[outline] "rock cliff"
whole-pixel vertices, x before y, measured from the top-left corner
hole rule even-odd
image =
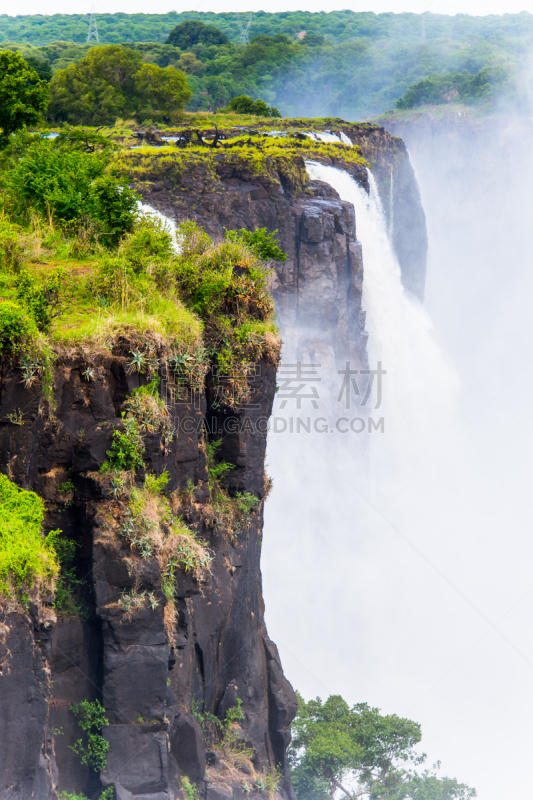
[[[240,699],[245,715],[241,728],[257,770],[276,764],[283,772],[290,722],[295,712],[295,695],[283,676],[276,648],[268,638],[264,623],[259,564],[262,522],[262,502],[232,541],[214,529],[209,516],[206,456],[202,436],[203,423],[217,436],[220,422],[221,455],[236,466],[231,475],[235,488],[265,498],[264,459],[267,423],[275,388],[275,366],[264,361],[257,364],[250,408],[234,413],[233,420],[220,421],[208,386],[196,403],[178,403],[172,407],[172,424],[179,433],[171,448],[166,447],[157,433],[146,438],[146,468],[157,474],[168,470],[173,501],[201,538],[208,538],[214,557],[209,571],[201,580],[181,571],[178,581],[176,628],[169,633],[157,559],[143,559],[132,572],[130,548],[111,533],[110,525],[124,510],[96,470],[103,460],[127,393],[138,384],[138,377],[129,375],[125,355],[96,355],[91,361],[95,379],[89,384],[81,378],[88,361],[63,357],[55,372],[58,415],[53,421],[39,416],[40,392],[23,388],[6,358],[2,363],[0,446],[5,471],[19,486],[33,489],[47,501],[47,528],[58,527],[78,544],[77,566],[87,585],[88,618],[64,617],[57,620],[49,600],[41,607],[30,607],[29,613],[2,611],[0,730],[0,796],[4,799],[54,798],[55,791],[84,792],[90,797],[99,791],[100,778],[69,749],[81,734],[70,709],[72,704],[100,698],[110,721],[103,734],[111,744],[107,769],[101,776],[102,785],[114,784],[123,795],[161,800],[180,795],[180,773],[201,784],[208,797],[239,795],[243,785],[215,766],[206,768],[206,743],[198,718],[207,713],[221,716]],[[154,607],[145,602],[129,611],[118,601],[134,587],[155,597]],[[13,425],[6,416],[15,408],[24,409],[25,424]],[[68,478],[72,485],[67,497],[58,497],[58,487]],[[286,798],[291,796],[290,782],[283,778],[280,788]]]
[[[202,574],[181,569],[177,574],[174,617],[169,617],[161,567],[156,558],[134,559],[128,543],[115,534],[126,510],[119,489],[98,473],[130,394],[141,379],[128,366],[129,342],[117,341],[111,351],[63,351],[54,367],[56,414],[45,413],[41,389],[23,384],[9,354],[2,355],[0,382],[0,447],[2,471],[19,486],[36,491],[46,502],[45,529],[59,529],[77,545],[74,565],[82,587],[86,613],[56,616],[52,596],[23,610],[5,604],[0,616],[0,800],[55,800],[60,792],[83,793],[91,799],[113,785],[118,800],[170,800],[199,795],[206,800],[233,800],[277,794],[286,800],[293,798],[285,755],[297,702],[265,628],[260,567],[263,504],[269,488],[264,469],[267,424],[277,383],[275,359],[257,361],[251,395],[244,406],[231,410],[221,407],[214,383],[207,377],[198,395],[178,403],[172,376],[163,366],[159,370],[159,394],[170,399],[171,424],[178,434],[170,445],[159,431],[145,435],[144,469],[158,475],[168,471],[171,508],[208,544],[214,560]],[[140,185],[144,201],[176,221],[194,218],[217,241],[225,229],[274,229],[289,260],[277,264],[271,285],[287,347],[300,356],[317,351],[334,362],[349,359],[366,365],[366,332],[362,307],[363,261],[353,208],[325,184],[316,181],[298,189],[288,184],[282,173],[268,177],[214,160],[215,176],[192,172],[151,175],[148,168]],[[399,258],[405,286],[421,297],[425,264],[425,222],[416,184],[403,143],[375,126],[339,124],[337,128],[352,139],[372,165]],[[231,464],[230,490],[259,499],[230,538],[219,529],[211,501],[204,429],[212,440],[221,439],[220,459]],[[74,749],[81,732],[71,708],[82,701],[101,701],[109,721],[102,732],[110,746],[106,769],[99,771],[82,762]],[[213,744],[212,725],[230,725],[244,748],[229,762]],[[350,165],[353,176],[367,187],[367,170]],[[227,716],[230,710],[242,709],[242,717]],[[281,780],[271,783],[276,770]]]

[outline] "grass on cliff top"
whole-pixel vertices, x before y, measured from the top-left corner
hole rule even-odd
[[[47,364],[47,374],[54,379],[50,364],[54,356],[72,348],[86,352],[118,349],[131,359],[129,370],[140,373],[156,370],[162,360],[173,360],[173,371],[180,374],[211,367],[220,375],[220,398],[232,407],[247,397],[250,366],[262,357],[277,362],[280,345],[274,318],[273,302],[268,288],[269,270],[259,250],[265,249],[266,258],[283,256],[265,234],[228,233],[226,241],[216,245],[194,223],[184,223],[179,230],[179,245],[161,219],[150,215],[139,217],[132,231],[124,236],[115,250],[105,249],[96,242],[76,259],[71,255],[81,248],[78,240],[55,239],[56,247],[43,248],[40,235],[0,217],[0,350],[13,352],[18,361],[26,388],[38,383]],[[85,379],[93,380],[90,368]]]
[[[60,292],[51,314],[52,318],[46,330],[47,338],[53,349],[55,345],[76,346],[111,349],[114,342],[121,338],[134,342],[154,341],[189,351],[199,346],[202,333],[202,324],[197,315],[190,311],[174,293],[165,295],[158,291],[155,285],[148,285],[141,297],[135,296],[134,280],[128,282],[128,265],[125,260],[122,266],[124,274],[124,297],[118,302],[110,302],[108,296],[99,293],[98,287],[103,265],[109,261],[110,254],[101,248],[75,259],[68,250],[78,250],[79,241],[55,237],[55,246],[43,247],[41,238],[32,227],[25,230],[12,224],[4,217],[0,222],[0,310],[2,301],[12,303],[35,302],[35,294],[46,294],[51,283],[56,276],[60,276]],[[19,247],[16,264],[6,267],[8,250],[13,249],[12,241],[6,242],[5,232],[19,232]],[[24,299],[20,296],[19,283],[22,274],[27,274],[32,284]],[[114,268],[120,272],[121,266],[117,263]],[[44,233],[41,224],[38,232]]]
[[[42,532],[44,513],[44,502],[33,492],[19,488],[4,475],[0,475],[0,595],[6,600],[26,606],[28,602],[47,590],[52,591],[59,569],[54,544],[58,531],[54,531],[45,536]]]
[[[254,135],[245,135],[223,141],[219,147],[213,148],[192,144],[180,149],[174,146],[162,147],[145,146],[134,150],[121,150],[115,157],[115,167],[130,180],[140,184],[158,179],[169,178],[179,183],[185,178],[195,178],[202,182],[204,190],[212,191],[217,181],[216,166],[223,163],[231,165],[241,173],[248,173],[259,178],[264,178],[276,184],[282,183],[296,192],[301,192],[309,182],[304,160],[315,160],[328,163],[352,165],[369,166],[368,162],[362,157],[360,148],[339,143],[317,142],[310,138],[281,137]]]

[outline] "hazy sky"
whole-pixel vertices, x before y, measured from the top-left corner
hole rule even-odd
[[[248,10],[283,11],[291,10],[326,11],[350,8],[355,11],[394,12],[410,11],[419,13],[428,10],[437,13],[449,14],[464,13],[477,15],[513,13],[525,10],[533,13],[533,0],[274,0],[233,0],[170,0],[96,0],[96,12],[163,13],[175,10],[179,12],[192,10],[211,11],[244,11]],[[0,4],[0,13],[12,15],[68,13],[88,13],[92,0],[19,0],[15,3],[5,1]]]

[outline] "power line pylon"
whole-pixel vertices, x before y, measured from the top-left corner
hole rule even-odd
[[[95,6],[93,5],[91,8],[89,27],[87,41],[88,43],[93,37],[99,44],[99,38],[96,20]]]
[[[249,31],[251,24],[253,16],[253,12],[250,12],[248,18],[246,22],[241,21],[240,15],[237,11],[237,20],[241,31],[240,36],[240,40],[242,44],[247,44],[249,40]]]

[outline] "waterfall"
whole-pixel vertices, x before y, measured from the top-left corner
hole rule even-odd
[[[172,235],[172,245],[176,253],[180,253],[180,245],[177,236],[177,227],[175,221],[171,218],[166,216],[150,205],[138,202],[137,207],[141,216],[152,216],[162,221],[165,229]]]
[[[394,190],[394,177],[393,172],[391,169],[390,184],[389,209],[389,236],[392,238],[394,231],[394,196],[393,198]]]
[[[458,385],[456,374],[447,364],[433,337],[431,320],[422,305],[405,291],[402,285],[400,268],[392,248],[378,191],[373,174],[369,172],[369,195],[346,171],[316,163],[308,163],[310,178],[328,182],[343,199],[353,204],[355,210],[357,238],[362,243],[364,275],[363,292],[363,306],[366,312],[369,363],[372,369],[380,361],[387,373],[383,380],[383,414],[385,421],[387,447],[392,459],[390,466],[397,478],[420,466],[428,455],[448,436]]]
[[[307,168],[311,177],[328,183],[355,208],[357,239],[362,243],[364,274],[363,293],[370,369],[383,364],[383,400],[378,414],[385,419],[384,433],[361,436],[325,436],[314,432],[291,436],[270,431],[267,453],[267,472],[273,479],[273,491],[265,507],[265,532],[262,555],[268,630],[280,649],[287,676],[306,697],[339,692],[351,702],[368,701],[390,712],[408,715],[411,705],[437,670],[428,653],[438,652],[441,633],[433,623],[449,596],[421,555],[432,541],[439,548],[434,509],[412,480],[419,472],[425,475],[424,491],[434,502],[433,486],[440,486],[441,474],[432,461],[449,440],[458,381],[433,338],[431,321],[421,304],[403,290],[398,262],[392,249],[377,188],[371,173],[369,194],[344,171],[312,162]],[[275,421],[286,414],[277,395],[274,410]],[[420,598],[427,596],[431,600],[421,606]]]

